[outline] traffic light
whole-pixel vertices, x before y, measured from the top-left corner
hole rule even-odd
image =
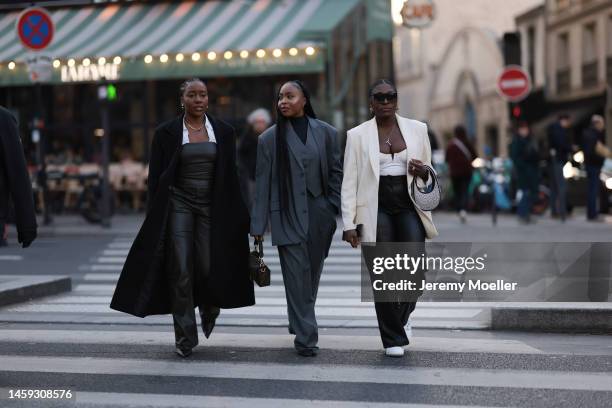
[[[515,119],[519,119],[521,116],[522,110],[520,106],[521,105],[515,105],[512,110],[512,115]]]
[[[107,97],[106,99],[111,102],[116,100],[117,98],[117,91],[116,87],[112,84],[108,84],[110,85],[107,85]]]
[[[502,50],[503,48],[504,64],[507,65],[521,65],[521,43],[520,34],[517,32],[508,32],[503,35]]]
[[[112,84],[107,84],[109,85],[102,85],[98,87],[98,98],[102,101],[112,102],[116,100],[117,98],[117,90],[116,86]]]

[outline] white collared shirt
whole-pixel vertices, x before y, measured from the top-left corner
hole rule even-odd
[[[205,125],[208,135],[210,143],[211,142],[216,143],[216,139],[214,131],[212,126],[207,116],[205,114]],[[183,145],[189,143],[190,143],[188,130],[185,123],[184,116],[183,119],[183,134],[182,143]]]

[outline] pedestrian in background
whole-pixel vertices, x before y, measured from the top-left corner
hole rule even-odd
[[[593,115],[591,121],[591,126],[584,131],[582,138],[582,148],[584,155],[584,161],[587,173],[587,180],[588,184],[587,193],[587,219],[592,221],[597,220],[599,212],[598,209],[598,195],[600,188],[600,173],[605,160],[605,125],[604,118],[599,115]]]
[[[374,83],[369,92],[370,108],[375,117],[348,131],[344,160],[344,176],[342,184],[342,214],[344,226],[343,239],[355,248],[362,242],[424,242],[426,237],[433,238],[438,234],[432,220],[431,212],[422,210],[415,206],[409,187],[414,177],[419,177],[426,183],[429,175],[424,165],[431,167],[431,150],[426,125],[419,121],[407,119],[397,115],[397,90],[391,82],[383,79]],[[405,329],[410,315],[415,308],[417,302],[391,302],[375,301],[375,307],[381,339],[387,356],[399,357],[404,355],[404,348],[409,342]],[[357,228],[358,224],[362,226],[361,235]]]
[[[221,308],[237,308],[254,304],[254,291],[248,268],[249,245],[248,240],[249,216],[241,195],[236,166],[235,131],[231,126],[208,115],[208,89],[202,80],[194,78],[186,81],[180,86],[180,99],[184,114],[159,126],[155,132],[152,144],[148,185],[147,216],[129,252],[111,303],[111,308],[141,317],[149,315],[172,313],[177,354],[187,358],[198,343],[197,326],[194,307],[199,307],[203,332],[206,338],[210,336]]]
[[[315,313],[315,305],[321,273],[337,226],[336,217],[339,212],[342,170],[337,132],[331,125],[317,119],[311,103],[309,92],[300,81],[295,80],[284,83],[279,91],[277,105],[277,122],[259,137],[256,171],[256,196],[252,212],[251,233],[257,241],[262,240],[269,220],[271,221],[272,244],[278,248],[287,302],[290,333],[295,334],[294,345],[299,355],[312,356],[317,354],[318,328]]]
[[[18,242],[22,244],[22,248],[27,248],[35,239],[37,235],[37,224],[31,182],[15,117],[6,109],[0,106],[0,239],[5,240],[7,236],[6,227],[9,215],[9,198],[14,205],[15,221],[18,234]]]
[[[520,192],[521,196],[517,209],[517,213],[521,222],[528,224],[531,220],[532,207],[538,194],[539,178],[539,153],[537,143],[532,135],[528,123],[523,121],[519,123],[517,130],[510,146],[510,156],[513,162],[517,178],[517,185]]]
[[[569,114],[562,114],[558,116],[558,121],[549,127],[547,133],[549,152],[549,169],[551,193],[550,198],[551,215],[554,217],[560,217],[561,221],[565,222],[567,211],[567,192],[566,181],[563,174],[563,168],[569,159],[570,154],[572,150],[570,133],[571,123]]]
[[[241,137],[239,142],[238,153],[238,162],[242,188],[249,210],[251,210],[255,191],[255,177],[258,137],[271,125],[271,117],[269,111],[263,108],[259,108],[250,113],[247,119],[248,127]]]
[[[454,136],[448,144],[445,155],[446,161],[448,164],[453,190],[455,204],[455,208],[459,216],[462,223],[466,222],[466,212],[469,200],[468,193],[468,189],[472,176],[473,167],[472,162],[477,156],[476,152],[471,142],[469,141],[465,127],[461,125],[457,125],[454,129]]]

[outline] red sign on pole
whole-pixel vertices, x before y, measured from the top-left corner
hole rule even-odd
[[[531,83],[531,79],[528,73],[521,67],[517,65],[510,65],[505,68],[498,78],[497,85],[499,93],[506,99],[511,102],[518,102],[526,98],[531,91],[532,84]]]
[[[24,10],[17,20],[17,33],[20,40],[25,47],[36,51],[40,51],[49,45],[53,39],[54,29],[54,25],[51,17],[46,10],[35,7]]]

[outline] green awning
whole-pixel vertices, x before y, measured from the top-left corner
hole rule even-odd
[[[73,8],[53,8],[49,10],[55,25],[55,35],[52,43],[43,53],[57,61],[51,83],[89,81],[107,77],[112,80],[130,80],[174,78],[196,75],[205,77],[294,73],[292,74],[322,72],[325,68],[325,53],[320,50],[327,46],[325,35],[337,25],[361,0],[237,0],[233,1],[194,1],[157,3],[111,4]],[[15,24],[19,12],[0,14],[0,85],[30,84],[24,63],[30,52],[24,49],[16,37]],[[193,53],[198,53],[201,58],[196,61],[192,60]],[[314,47],[313,55],[306,52],[307,47]],[[240,57],[241,51],[248,51],[248,57]],[[15,69],[7,68],[11,61],[15,63]],[[176,61],[180,52],[184,57],[182,61]],[[118,64],[112,64],[116,57],[120,57]],[[257,57],[258,49],[262,55],[265,50],[265,56]],[[150,56],[150,63],[145,62],[145,56]]]

